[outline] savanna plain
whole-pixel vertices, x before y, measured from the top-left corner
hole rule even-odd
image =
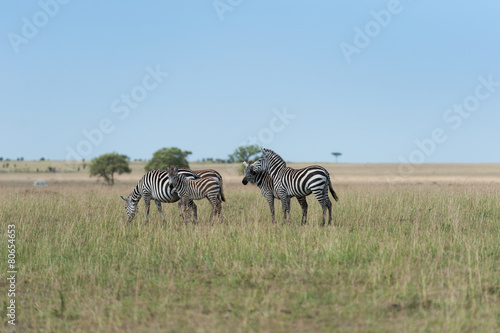
[[[242,186],[237,164],[191,164],[192,169],[213,168],[223,175],[226,201],[223,205],[224,220],[207,223],[211,207],[207,201],[198,201],[199,224],[182,223],[176,204],[163,204],[166,223],[162,222],[154,203],[151,207],[149,224],[144,225],[144,205],[141,199],[138,215],[131,224],[126,224],[124,204],[119,195],[128,195],[143,174],[144,162],[132,162],[133,173],[117,176],[114,187],[88,177],[88,171],[76,162],[18,162],[18,172],[0,172],[0,225],[2,229],[0,271],[7,276],[7,226],[14,223],[16,231],[16,327],[7,323],[8,281],[3,277],[0,282],[2,313],[1,330],[9,332],[396,332],[500,332],[500,164],[459,165],[433,164],[415,166],[413,170],[390,164],[323,164],[329,171],[340,202],[333,202],[333,224],[321,228],[321,208],[313,196],[308,197],[309,209],[308,224],[300,225],[301,211],[296,199],[292,199],[292,220],[283,224],[281,205],[275,200],[278,223],[272,224],[267,203],[255,185]],[[36,179],[47,180],[49,187],[32,187]],[[44,173],[50,163],[57,173]],[[306,164],[290,164],[299,168]]]

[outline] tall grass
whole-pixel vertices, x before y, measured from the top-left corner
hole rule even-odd
[[[356,331],[364,332],[409,331],[475,331],[491,332],[500,330],[500,189],[498,185],[468,186],[407,185],[388,189],[381,185],[336,186],[341,201],[334,205],[334,226],[320,227],[321,209],[313,197],[309,197],[309,220],[306,226],[300,226],[301,209],[295,199],[292,204],[292,223],[283,224],[280,203],[276,201],[278,224],[271,224],[267,203],[256,188],[227,187],[226,192],[227,201],[223,206],[224,222],[207,223],[211,207],[207,202],[197,201],[200,223],[196,225],[182,223],[178,215],[177,204],[163,206],[168,223],[163,224],[155,207],[151,207],[149,225],[142,225],[144,208],[140,202],[140,212],[131,225],[126,224],[120,195],[130,191],[129,187],[82,186],[78,187],[51,187],[44,189],[2,188],[0,195],[0,222],[5,233],[7,224],[16,224],[18,253],[18,275],[16,301],[18,305],[18,331],[73,332],[234,331]],[[2,239],[2,257],[6,258],[6,238]],[[7,272],[6,259],[0,262],[0,271]],[[0,286],[5,300],[7,284],[3,280]],[[8,328],[4,315],[1,328]]]

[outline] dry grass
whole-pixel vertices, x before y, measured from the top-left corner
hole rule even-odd
[[[300,226],[300,210],[296,200],[292,201],[292,223],[282,225],[281,206],[276,201],[279,224],[271,225],[267,204],[256,187],[243,187],[235,170],[238,166],[216,165],[224,177],[227,202],[223,206],[225,223],[207,224],[210,207],[207,202],[199,202],[200,223],[196,226],[183,224],[179,219],[176,205],[164,205],[168,222],[163,225],[155,208],[151,208],[151,223],[143,226],[143,205],[133,225],[124,224],[124,211],[119,195],[128,194],[142,172],[138,164],[133,175],[118,176],[119,184],[113,187],[99,185],[81,173],[67,173],[50,182],[49,188],[32,188],[29,180],[15,179],[9,173],[0,175],[0,222],[5,231],[7,224],[17,224],[18,274],[16,301],[18,305],[18,331],[75,332],[228,331],[357,331],[361,332],[442,331],[494,332],[500,329],[500,185],[491,165],[449,166],[424,166],[409,179],[389,185],[377,179],[393,166],[354,166],[350,175],[348,164],[329,164],[329,170],[334,171],[340,202],[334,205],[334,226],[320,228],[321,210],[313,198],[309,199],[309,224]],[[5,301],[7,284],[4,280],[0,285]],[[0,262],[1,272],[7,272],[6,259]],[[482,181],[470,181],[480,173]],[[13,174],[19,176],[37,177],[32,174]],[[0,327],[9,329],[4,319]],[[6,244],[1,255],[6,257]]]

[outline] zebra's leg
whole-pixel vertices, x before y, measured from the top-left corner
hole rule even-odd
[[[162,214],[162,209],[161,202],[159,200],[155,199],[155,202],[159,212],[162,218],[162,222],[165,222],[166,221],[163,212]]]
[[[302,209],[303,214],[302,217],[302,225],[306,224],[307,220],[308,205],[307,202],[306,197],[297,197],[297,199]]]
[[[329,215],[328,224],[329,225],[331,225],[332,219],[332,203],[329,199],[328,197],[328,199],[327,206]]]
[[[276,223],[275,216],[274,200],[274,196],[271,194],[270,196],[266,196],[266,198],[268,202],[270,208],[272,221],[270,222],[275,223]]]
[[[212,210],[209,218],[209,222],[211,222],[215,212],[216,215],[220,215],[219,214],[218,212],[221,206],[220,200],[218,194],[214,195],[216,196],[207,196],[207,198],[211,204],[212,208]]]
[[[328,225],[331,225],[332,217],[332,203],[328,195],[328,189],[325,189],[324,194],[324,206],[323,211],[324,209],[324,215],[326,215],[326,209],[328,209]]]
[[[189,206],[191,209],[193,213],[194,217],[194,220],[196,224],[197,218],[197,206],[193,200],[190,200],[189,202]]]
[[[149,215],[150,203],[151,197],[149,196],[144,196],[145,208],[145,220],[144,224],[147,224],[149,222],[148,215]]]
[[[223,218],[222,211],[222,206],[220,198],[220,196],[217,201],[215,206],[216,210],[215,213],[219,221],[222,222]]]
[[[214,202],[212,202],[209,198],[210,204],[211,202],[212,208],[211,213],[209,219],[209,224],[212,220],[213,216],[215,207],[214,206]]]
[[[287,196],[283,198],[281,198],[283,212],[284,214],[284,223],[288,221],[290,221],[290,198]],[[287,216],[288,214],[288,218]]]
[[[224,219],[224,217],[222,211],[222,201],[219,201],[218,205],[219,209],[219,217],[221,221],[221,223]]]
[[[178,203],[179,215],[184,221],[183,210],[182,200],[179,200]]]
[[[330,199],[329,201],[328,192],[328,188],[323,189],[325,190],[317,191],[313,192],[313,193],[317,199],[320,204],[321,205],[323,214],[322,215],[322,222],[321,226],[324,226],[326,221],[325,216],[326,218],[327,209],[329,209],[331,213],[331,207],[332,205]],[[329,224],[332,222],[329,220]],[[331,216],[330,215],[330,218],[331,220]]]
[[[191,208],[190,204],[192,201],[186,198],[187,199],[181,199],[181,201],[183,209],[183,214],[182,212],[184,222],[188,224],[191,219]]]

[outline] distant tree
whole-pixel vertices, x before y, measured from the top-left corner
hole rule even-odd
[[[245,162],[254,157],[261,152],[261,148],[257,145],[251,145],[247,146],[240,146],[231,154],[229,156],[228,162],[231,163],[240,162],[240,163],[245,161]]]
[[[334,155],[336,159],[336,163],[338,163],[338,157],[342,155],[342,153],[338,152],[333,152],[332,155]]]
[[[125,155],[121,155],[117,153],[109,153],[100,156],[92,160],[89,166],[89,170],[90,176],[100,176],[104,178],[109,185],[114,185],[114,174],[130,173],[131,171],[128,162],[128,157]]]
[[[189,155],[193,153],[189,151],[183,151],[175,146],[170,148],[163,148],[156,151],[153,155],[152,159],[146,164],[145,169],[146,172],[157,169],[162,169],[166,166],[174,166],[185,167],[190,168],[186,158]]]
[[[40,161],[45,161],[45,159],[46,158],[42,157],[41,156]]]

